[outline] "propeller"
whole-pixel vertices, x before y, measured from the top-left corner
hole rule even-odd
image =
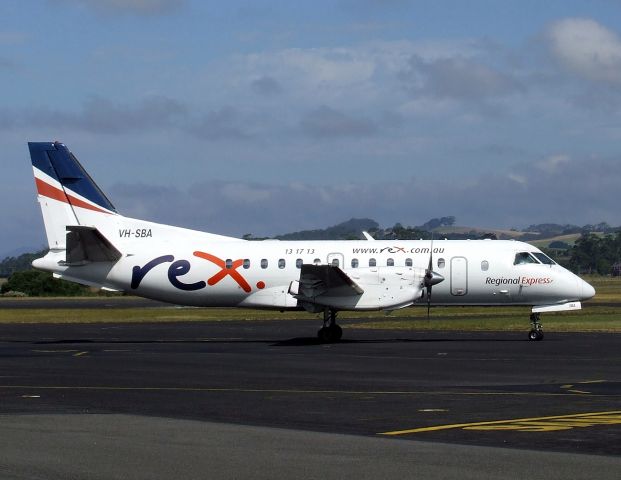
[[[433,285],[435,285],[444,281],[444,277],[440,274],[434,271],[433,270],[433,235],[432,233],[429,261],[423,280],[423,284],[427,291],[427,319],[429,320],[430,316],[430,312],[432,289]]]

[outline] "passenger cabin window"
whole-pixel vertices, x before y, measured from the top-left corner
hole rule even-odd
[[[539,263],[530,253],[526,252],[520,252],[515,255],[514,265],[529,264],[533,264]]]
[[[370,258],[369,261],[369,267],[375,267],[376,265],[376,259],[374,258]]]
[[[406,258],[405,262],[405,266],[408,267],[412,267],[413,263],[412,259],[410,258]]]
[[[388,258],[387,261],[387,266],[394,266],[394,259],[392,258]]]
[[[303,260],[299,258],[296,261],[296,268],[301,269],[303,262]]]
[[[284,269],[286,264],[286,263],[285,259],[282,259],[282,258],[278,260],[278,268],[280,269]]]
[[[483,271],[487,271],[489,268],[489,262],[487,260],[483,260],[481,263],[481,270]]]
[[[443,258],[438,258],[437,263],[438,268],[439,268],[443,269],[445,266],[445,259]]]
[[[250,267],[250,260],[248,259],[244,259],[243,262],[243,268],[245,269],[249,269]]]
[[[226,269],[232,269],[233,262],[232,259],[226,259],[225,261],[225,265]]]
[[[533,255],[542,263],[548,265],[554,265],[557,263],[556,262],[542,252],[532,252]]]
[[[331,266],[335,267],[339,267],[339,259],[337,258],[333,258],[331,262]]]
[[[266,269],[268,266],[268,260],[266,259],[261,259],[260,264],[260,265],[262,269]]]
[[[359,262],[357,258],[353,258],[351,261],[351,267],[354,268],[358,268],[359,264]]]

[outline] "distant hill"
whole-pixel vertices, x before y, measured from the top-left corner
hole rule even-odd
[[[440,227],[433,230],[434,234],[438,236],[446,236],[446,238],[466,237],[469,238],[478,238],[484,235],[488,235],[492,234],[496,236],[497,239],[517,239],[532,232],[527,232],[515,230],[498,229],[477,227],[459,226],[452,226],[448,227]]]
[[[281,240],[331,240],[354,239],[361,239],[361,231],[377,231],[380,225],[374,220],[366,218],[360,219],[353,218],[349,220],[325,229],[307,230],[276,236],[275,238]]]
[[[581,237],[581,233],[572,233],[574,234],[560,235],[541,239],[533,240],[526,240],[530,243],[540,248],[548,248],[552,247],[552,244],[559,244],[556,242],[560,242],[570,247],[574,245],[577,240]]]
[[[482,238],[511,239],[529,242],[541,247],[547,248],[553,242],[561,242],[556,245],[564,244],[567,248],[572,246],[577,238],[583,233],[593,232],[612,233],[618,231],[620,227],[614,228],[605,223],[591,225],[579,226],[568,224],[563,225],[550,223],[531,225],[526,230],[488,228],[473,226],[455,226],[455,217],[449,216],[431,219],[420,226],[404,226],[398,223],[391,227],[382,228],[375,220],[364,218],[360,219],[354,218],[347,221],[324,229],[306,230],[280,235],[273,238],[281,240],[341,240],[362,239],[361,232],[368,231],[376,240],[400,239],[428,239],[432,237],[436,238],[459,239],[478,239]],[[252,239],[251,235],[243,238]]]

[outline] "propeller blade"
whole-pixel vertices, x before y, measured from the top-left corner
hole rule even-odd
[[[431,301],[432,285],[429,285],[427,288],[427,319],[429,323],[430,317],[430,311]]]
[[[433,282],[433,275],[434,273],[432,269],[433,267],[433,233],[432,231],[431,236],[430,253],[428,266],[427,270],[425,274],[425,282],[427,290],[427,319],[429,323],[430,317],[431,296],[432,290]]]
[[[432,231],[431,237],[430,254],[428,268],[427,272],[431,272],[433,267],[433,233]]]

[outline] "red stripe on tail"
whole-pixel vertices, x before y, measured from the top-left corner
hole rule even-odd
[[[85,202],[73,196],[67,194],[63,191],[37,178],[35,178],[37,190],[40,195],[59,201],[66,203],[68,203],[73,206],[91,210],[97,212],[109,214],[108,212]]]

